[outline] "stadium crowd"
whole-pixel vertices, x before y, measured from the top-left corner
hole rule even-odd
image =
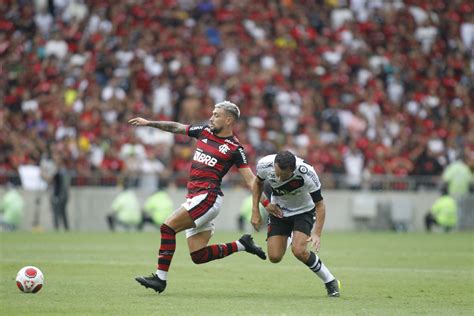
[[[467,0],[323,0],[303,1],[147,0],[125,1],[85,0],[5,0],[0,2],[0,100],[0,175],[15,173],[21,164],[39,164],[45,158],[60,154],[78,179],[94,176],[114,177],[118,174],[161,174],[182,173],[185,182],[192,154],[190,139],[148,128],[129,128],[126,121],[135,116],[197,124],[209,119],[214,104],[226,99],[238,104],[243,116],[236,133],[246,149],[252,164],[261,156],[288,148],[315,166],[319,173],[344,173],[357,184],[363,173],[396,175],[440,175],[445,166],[461,155],[474,168],[474,112],[472,104],[474,60],[474,4]]]

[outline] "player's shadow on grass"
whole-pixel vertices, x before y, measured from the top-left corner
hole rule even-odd
[[[192,296],[195,299],[217,299],[215,298],[223,299],[227,298],[232,299],[248,299],[255,300],[268,299],[268,294],[266,293],[249,292],[241,291],[232,291],[227,293],[220,291],[212,291],[214,290],[207,291],[191,289],[167,289],[166,293],[160,294],[152,293],[151,291],[145,295],[140,296],[148,296],[153,295],[162,296],[164,299],[166,296],[181,299],[187,299]],[[312,299],[318,299],[318,295],[309,293],[297,293],[299,294],[292,295],[292,299],[299,299],[303,300]],[[288,293],[283,291],[280,293],[272,293],[271,297],[275,300],[284,300],[288,299]],[[327,299],[324,293],[321,293],[321,299]]]

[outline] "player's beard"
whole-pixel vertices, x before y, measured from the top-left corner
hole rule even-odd
[[[221,127],[219,128],[215,126],[213,126],[212,125],[211,130],[214,134],[219,134],[222,130],[223,128]]]

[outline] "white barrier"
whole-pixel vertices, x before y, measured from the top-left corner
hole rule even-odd
[[[327,211],[326,217],[325,230],[352,230],[360,228],[354,215],[364,211],[353,208],[357,205],[362,205],[359,200],[362,195],[376,201],[377,207],[377,213],[370,212],[372,218],[367,218],[364,229],[391,229],[392,220],[406,220],[408,229],[417,231],[423,229],[423,219],[425,214],[439,194],[435,191],[420,191],[416,192],[386,191],[379,192],[367,191],[351,191],[329,190],[323,192]],[[109,212],[112,201],[118,192],[118,188],[96,187],[73,187],[70,192],[70,197],[67,211],[71,228],[77,231],[104,231],[108,229],[105,220],[105,214]],[[52,230],[52,213],[50,207],[48,193],[21,192],[25,199],[25,217],[21,228],[25,230],[31,230],[35,212],[39,212],[39,222],[41,227],[46,230]],[[237,230],[237,218],[242,202],[249,192],[240,188],[224,188],[224,199],[221,212],[215,221],[216,230]],[[182,189],[168,189],[176,208],[185,200],[186,191]],[[39,196],[39,205],[35,205],[36,196]],[[4,188],[0,188],[0,196],[4,195]],[[146,197],[139,194],[140,200],[144,201]]]

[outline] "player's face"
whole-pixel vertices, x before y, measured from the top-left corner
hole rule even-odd
[[[275,164],[274,166],[275,170],[275,174],[277,178],[278,181],[281,182],[285,181],[292,177],[293,173],[293,170],[289,169],[281,169],[278,164]]]
[[[209,126],[213,132],[217,134],[222,131],[225,125],[229,123],[229,118],[224,109],[219,108],[215,108],[213,112],[211,117]]]

